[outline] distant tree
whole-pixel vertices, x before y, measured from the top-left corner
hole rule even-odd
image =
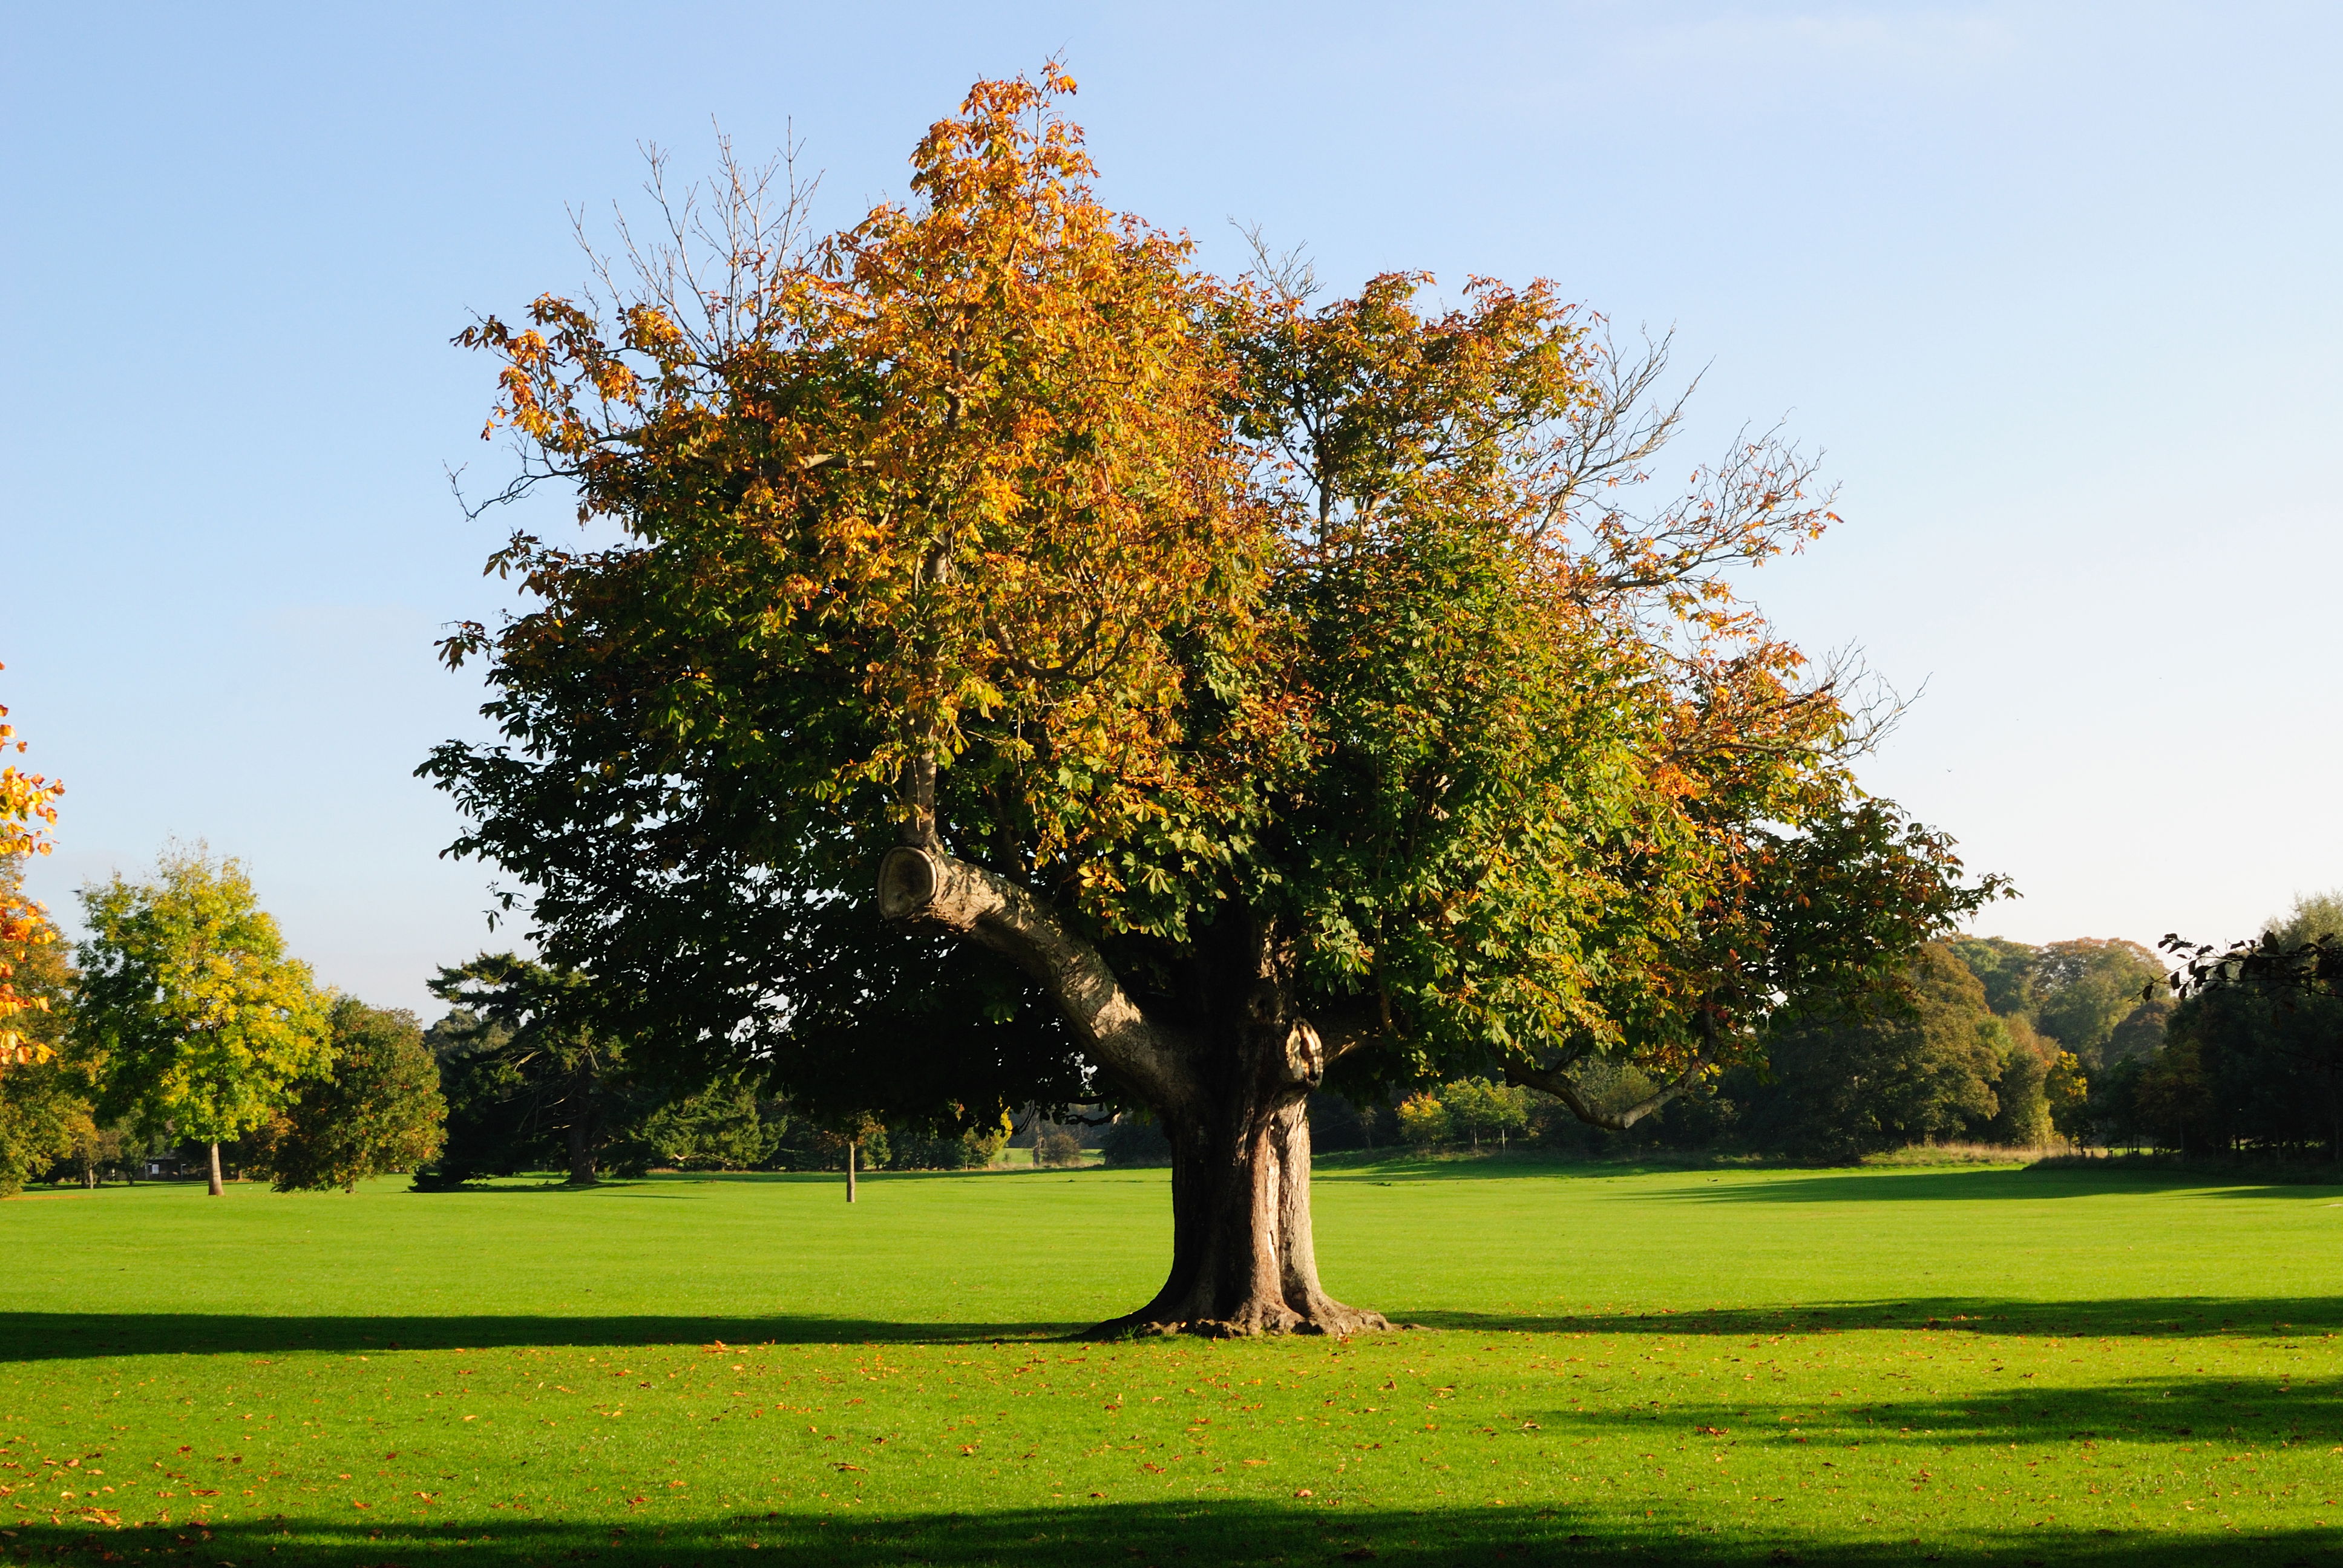
[[[2110,1038],[2138,1009],[2144,987],[2163,979],[2167,968],[2151,950],[2129,940],[2085,939],[2050,943],[2040,950],[2031,973],[2035,1001],[2033,1020],[2037,1030],[2094,1070],[2108,1064]]]
[[[1450,1113],[1441,1100],[1429,1092],[1419,1092],[1403,1101],[1396,1110],[1398,1126],[1403,1139],[1418,1149],[1428,1149],[1448,1141],[1453,1135],[1453,1124]]]
[[[2059,1053],[2055,1043],[2039,1037],[2023,1014],[1980,1020],[1980,1034],[1996,1048],[2001,1070],[1991,1081],[1997,1108],[1982,1131],[1986,1141],[2029,1149],[2048,1142],[2055,1128],[2047,1085]]]
[[[2006,1064],[1981,1023],[1988,1014],[1981,982],[1945,946],[1931,943],[1914,963],[1900,1007],[1883,1009],[1872,1002],[1852,1013],[1818,1000],[1786,1015],[1769,1034],[1767,1050],[1773,1081],[1753,1100],[1747,1134],[1761,1146],[1845,1157],[1964,1132],[1995,1115],[1999,1107],[1993,1086]]]
[[[1983,987],[1988,1007],[1998,1017],[2020,1016],[2032,1022],[2035,1008],[2034,972],[2042,950],[2003,938],[1963,937],[1952,938],[1947,946],[1976,977]]]
[[[2054,1130],[2072,1142],[2081,1143],[2092,1123],[2090,1084],[2078,1058],[2073,1052],[2060,1051],[2045,1084],[2048,1111]]]
[[[718,1081],[660,1106],[644,1121],[639,1138],[659,1162],[684,1170],[749,1171],[763,1167],[780,1147],[786,1126],[786,1116],[769,1116],[751,1085],[736,1078]]]
[[[433,1030],[451,1109],[440,1175],[458,1180],[476,1174],[504,1174],[553,1156],[566,1165],[569,1183],[588,1186],[598,1181],[606,1152],[624,1146],[668,1095],[637,1070],[629,1040],[600,1021],[604,1010],[590,976],[524,960],[510,952],[483,955],[462,966],[442,969],[429,987],[459,1011]]]
[[[1070,1166],[1079,1163],[1081,1156],[1081,1146],[1079,1139],[1071,1131],[1048,1126],[1037,1134],[1034,1150],[1036,1166]]]
[[[1,1021],[15,1026],[0,1050],[0,1196],[12,1196],[31,1180],[96,1136],[89,1082],[80,1062],[60,1054],[75,976],[65,951],[45,921],[16,925],[15,940],[0,937],[0,980],[8,984],[15,1010]],[[19,895],[25,856],[0,853],[0,907],[27,908]]]
[[[911,1129],[890,1129],[884,1162],[890,1170],[958,1170],[984,1168],[992,1162],[1005,1145],[1011,1130],[1005,1121],[991,1128],[947,1135]],[[1110,1151],[1105,1159],[1111,1164],[1118,1162]],[[1110,1127],[1107,1141],[1111,1144],[1116,1128]],[[1163,1162],[1125,1161],[1121,1162]]]
[[[2150,981],[2154,990],[2143,1000],[2112,1030],[2100,1052],[2104,1067],[2151,1056],[2162,1047],[2176,1006],[2174,999]]]
[[[132,882],[120,876],[83,889],[81,899],[88,936],[77,948],[79,971],[69,1039],[96,1081],[99,1120],[126,1119],[139,1136],[171,1135],[207,1146],[211,1193],[222,1193],[219,1145],[265,1126],[291,1101],[301,1081],[324,1070],[330,1058],[327,1006],[306,965],[287,956],[277,922],[258,907],[249,878],[237,860],[213,859],[200,846],[165,853],[151,881]]]
[[[2325,1144],[2330,1159],[2343,1160],[2343,898],[2331,894],[2298,900],[2288,917],[2271,921],[2258,937],[2219,950],[2167,935],[2161,945],[2180,962],[2169,977],[2147,988],[2149,1003],[2166,988],[2181,999],[2171,1013],[2165,1049],[2140,1083],[2140,1101],[2174,1136],[2200,1149],[2259,1147],[2278,1153],[2313,1143]]]
[[[1142,1108],[1122,1111],[1114,1118],[1102,1135],[1100,1145],[1103,1162],[1110,1166],[1161,1166],[1172,1163],[1172,1146],[1159,1121]]]
[[[1462,1130],[1475,1149],[1483,1136],[1493,1136],[1503,1144],[1509,1134],[1524,1129],[1529,1122],[1530,1095],[1524,1088],[1498,1085],[1483,1078],[1469,1078],[1452,1082],[1441,1088],[1437,1098],[1449,1115],[1453,1128]]]
[[[442,1147],[447,1110],[438,1068],[412,1012],[371,1008],[353,998],[338,997],[329,1011],[330,1066],[297,1085],[293,1098],[262,1132],[260,1160],[277,1191],[354,1189],[359,1180],[380,1174],[412,1171],[433,1159]]]

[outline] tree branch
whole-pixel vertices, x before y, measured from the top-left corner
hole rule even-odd
[[[1649,1113],[1657,1111],[1692,1086],[1711,1063],[1706,1052],[1698,1057],[1669,1085],[1634,1105],[1618,1111],[1605,1112],[1592,1107],[1563,1070],[1508,1063],[1504,1075],[1508,1085],[1539,1089],[1559,1100],[1584,1123],[1623,1132]]]
[[[1047,990],[1100,1060],[1149,1103],[1160,1107],[1174,1106],[1189,1099],[1192,1084],[1182,1060],[1183,1040],[1146,1015],[1096,950],[1071,930],[1045,901],[1004,877],[925,845],[903,845],[891,849],[882,861],[877,885],[881,917],[901,924],[970,938],[1001,954]]]

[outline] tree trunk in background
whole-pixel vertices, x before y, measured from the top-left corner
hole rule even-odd
[[[850,1205],[857,1201],[856,1183],[857,1141],[849,1138],[846,1148],[846,1200]]]
[[[596,1184],[598,1178],[598,1160],[592,1135],[592,1093],[593,1077],[591,1065],[582,1059],[573,1069],[568,1097],[570,1107],[567,1131],[569,1162],[568,1184],[581,1186]]]
[[[216,1197],[224,1194],[219,1146],[217,1142],[211,1142],[208,1147],[209,1183],[208,1190],[209,1195]]]

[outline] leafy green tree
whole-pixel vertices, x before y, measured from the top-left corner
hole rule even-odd
[[[2071,1142],[2081,1144],[2091,1124],[2090,1084],[2078,1059],[2071,1052],[2060,1051],[2051,1068],[2045,1087],[2048,1112],[2055,1130]]]
[[[2281,1154],[2324,1143],[2329,1159],[2343,1160],[2343,894],[2299,898],[2287,918],[2271,920],[2258,937],[2220,950],[2167,936],[2162,945],[2181,965],[2148,994],[2166,988],[2182,999],[2172,1010],[2165,1047],[2142,1075],[2135,1095],[2145,1120],[2187,1149],[2258,1149]]]
[[[1483,1135],[1493,1135],[1503,1144],[1510,1134],[1523,1130],[1529,1124],[1530,1093],[1523,1088],[1496,1084],[1484,1078],[1468,1078],[1445,1084],[1437,1095],[1448,1114],[1453,1127],[1463,1131],[1475,1149]]]
[[[718,1081],[660,1107],[646,1120],[639,1137],[659,1162],[685,1170],[749,1171],[762,1168],[780,1148],[787,1118],[767,1116],[751,1085],[736,1080]]]
[[[593,980],[584,973],[526,960],[510,952],[482,955],[464,966],[443,968],[431,983],[432,991],[458,1010],[433,1030],[450,1107],[445,1151],[437,1176],[458,1181],[478,1174],[506,1174],[552,1158],[565,1164],[571,1184],[594,1185],[607,1153],[628,1146],[644,1121],[670,1096],[639,1071],[628,1040],[604,1024]]]
[[[1384,1326],[1321,1288],[1310,1227],[1308,1094],[1332,1075],[1360,1093],[1501,1074],[1564,1095],[1598,1058],[1637,1060],[1668,1095],[1743,1054],[1784,993],[1893,970],[1976,900],[1946,841],[1856,790],[1847,767],[1870,731],[1843,670],[1814,670],[1729,591],[1729,574],[1811,538],[1829,518],[1806,458],[1754,441],[1655,504],[1641,483],[1681,412],[1654,397],[1665,351],[1622,352],[1549,285],[1473,284],[1453,307],[1429,307],[1418,275],[1384,275],[1348,299],[1321,300],[1296,269],[1234,284],[1196,273],[1186,245],[1101,205],[1055,70],[1040,82],[984,82],[914,152],[912,197],[810,247],[735,204],[710,291],[696,287],[688,233],[608,311],[547,296],[519,327],[489,317],[463,337],[502,360],[498,411],[525,447],[518,487],[558,480],[620,541],[581,552],[519,534],[493,563],[523,578],[534,608],[503,628],[460,628],[447,657],[488,659],[498,744],[442,746],[425,765],[472,822],[458,849],[497,860],[524,884],[548,960],[595,974],[619,1030],[674,1053],[768,1064],[794,1104],[965,1128],[1031,1101],[1149,1107],[1172,1143],[1172,1262],[1154,1300],[1101,1332],[1347,1330]]]
[[[222,1193],[219,1145],[265,1126],[291,1101],[301,1081],[323,1070],[331,1058],[326,1004],[306,965],[287,956],[276,921],[258,907],[248,875],[234,859],[214,859],[200,846],[165,853],[151,881],[132,882],[120,876],[83,889],[81,899],[88,936],[77,948],[79,972],[69,1039],[96,1078],[100,1121],[126,1118],[139,1136],[170,1135],[207,1145],[211,1194]]]
[[[1822,1000],[1789,1013],[1777,1024],[1767,1040],[1773,1083],[1753,1101],[1749,1134],[1760,1146],[1846,1157],[1961,1133],[1994,1116],[1999,1105],[1992,1086],[2006,1066],[1988,1032],[1978,1026],[1989,1017],[1981,983],[1944,945],[1930,943],[1912,968],[1904,1006],[1892,1011],[1846,1010]]]
[[[2036,1004],[2034,972],[2041,950],[2030,945],[2001,938],[1961,937],[1952,938],[1947,946],[1978,979],[1984,989],[1988,1007],[1997,1017],[2023,1017],[2031,1024]]]
[[[1988,1017],[1979,1021],[1980,1034],[1994,1047],[2000,1065],[1998,1074],[1991,1081],[1997,1108],[1982,1132],[1987,1141],[2015,1147],[2034,1148],[2048,1143],[2054,1125],[2048,1086],[2055,1062],[2060,1054],[2055,1046],[2036,1033],[2022,1015],[2005,1019]]]
[[[437,1063],[426,1045],[419,1023],[409,1011],[375,1009],[350,997],[337,997],[328,1016],[331,1060],[325,1071],[299,1082],[290,1101],[264,1131],[262,1159],[277,1191],[354,1189],[359,1179],[413,1170],[435,1158],[442,1146],[447,1111]]]
[[[2167,967],[2147,949],[2128,940],[2084,939],[2050,943],[2040,950],[2033,969],[2034,1021],[2037,1030],[2094,1070],[2110,1063],[2109,1044],[2117,1028],[2137,1012],[2145,989],[2164,980]]]

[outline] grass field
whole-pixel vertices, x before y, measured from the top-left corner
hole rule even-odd
[[[1140,1302],[1160,1280],[1169,1229],[1163,1173],[1092,1171],[867,1178],[851,1211],[835,1177],[665,1178],[570,1192],[528,1182],[432,1196],[385,1181],[347,1197],[174,1186],[27,1197],[0,1215],[0,1561],[337,1564],[698,1563],[799,1559],[847,1564],[1649,1562],[2343,1563],[2343,1188],[2223,1188],[2177,1175],[1995,1170],[1643,1171],[1507,1163],[1326,1162],[1317,1187],[1320,1261],[1335,1293],[1423,1327],[1356,1341],[1071,1342],[1067,1332]]]

